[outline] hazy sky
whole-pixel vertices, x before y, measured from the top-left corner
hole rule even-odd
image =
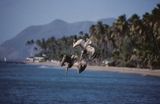
[[[6,40],[11,38],[18,34],[20,32],[27,27],[31,25],[47,24],[55,19],[60,19],[64,20],[68,22],[74,22],[78,21],[91,20],[95,21],[102,18],[114,17],[115,18],[122,14],[126,14],[127,17],[129,17],[133,14],[136,13],[140,15],[144,14],[145,12],[149,12],[155,7],[157,3],[160,3],[160,0],[0,0],[0,44]]]

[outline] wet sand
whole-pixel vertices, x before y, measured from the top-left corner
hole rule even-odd
[[[126,73],[135,74],[139,74],[145,76],[159,76],[160,78],[160,69],[151,69],[153,70],[149,69],[134,68],[123,67],[119,67],[105,66],[87,66],[86,70],[95,71],[108,71],[115,72]],[[33,63],[27,63],[29,64],[38,65],[42,65],[53,66],[60,67],[59,64],[59,62],[55,62],[57,61],[53,62],[47,62]],[[76,69],[75,65],[73,68],[70,69]]]

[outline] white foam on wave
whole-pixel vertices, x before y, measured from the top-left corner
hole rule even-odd
[[[40,68],[50,68],[48,66],[42,65],[40,66],[38,67]]]

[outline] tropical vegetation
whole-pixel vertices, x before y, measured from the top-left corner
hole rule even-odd
[[[113,24],[114,25],[110,26],[99,21],[95,24],[92,25],[89,30],[89,33],[84,33],[81,31],[78,35],[74,35],[67,37],[63,37],[59,39],[57,39],[53,37],[50,38],[45,40],[46,39],[36,40],[35,42],[41,49],[40,53],[36,55],[40,56],[44,53],[46,55],[46,59],[50,60],[52,59],[59,60],[62,54],[80,54],[80,50],[78,48],[73,50],[72,46],[73,42],[73,38],[76,36],[79,38],[84,38],[84,39],[89,36],[90,38],[93,42],[94,47],[96,47],[96,52],[98,57],[94,60],[94,63],[101,65],[102,65],[104,61],[108,61],[108,65],[117,66],[137,67],[148,68],[160,68],[160,4],[158,4],[150,13],[148,12],[146,13],[141,17],[136,14],[133,14],[130,18],[126,18],[126,16],[124,15],[119,16]],[[33,43],[33,41],[29,41],[26,43]]]

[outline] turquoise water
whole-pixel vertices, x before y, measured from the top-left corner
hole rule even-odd
[[[82,74],[78,74],[76,70],[69,70],[66,76],[64,68],[53,67],[41,66],[32,65],[0,64],[0,104],[160,104],[160,77],[143,76],[134,74],[127,74],[111,72],[97,71],[91,71],[85,70]]]

